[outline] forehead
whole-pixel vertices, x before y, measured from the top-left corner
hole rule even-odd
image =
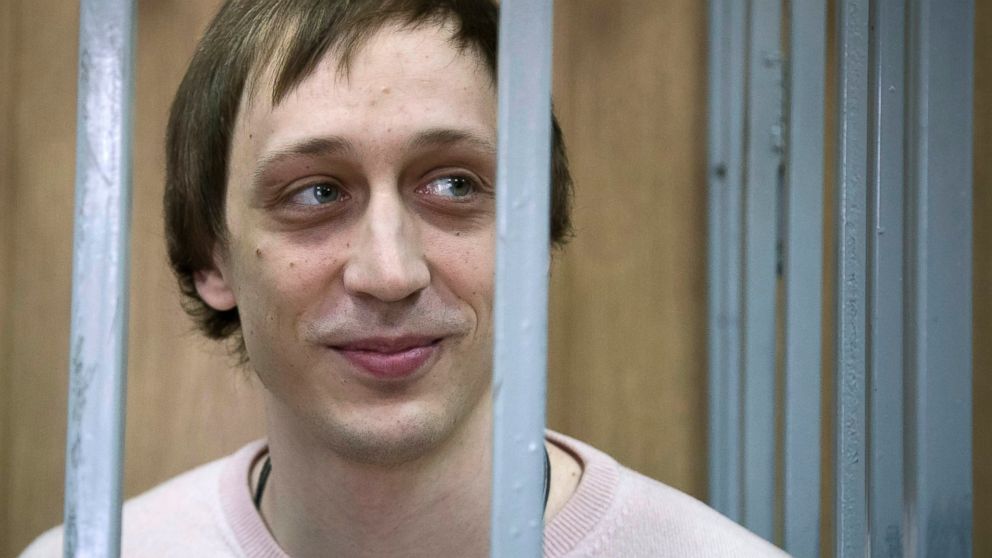
[[[460,48],[452,41],[450,27],[427,25],[410,28],[393,25],[382,28],[353,54],[345,67],[334,50],[324,56],[312,72],[275,104],[272,100],[270,75],[259,79],[260,86],[246,96],[236,122],[232,163],[236,162],[239,143],[247,144],[254,158],[265,152],[286,145],[328,136],[343,137],[355,144],[396,140],[424,129],[460,129],[474,136],[495,136],[495,89],[484,62],[472,49]]]

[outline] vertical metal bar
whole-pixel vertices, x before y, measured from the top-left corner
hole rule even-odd
[[[726,240],[725,264],[727,272],[726,306],[728,310],[725,355],[727,367],[726,401],[728,476],[728,517],[736,521],[743,519],[743,418],[743,301],[744,159],[746,88],[745,70],[746,54],[746,13],[744,3],[731,0],[729,11],[730,27],[728,86],[728,153],[725,231],[723,236]]]
[[[707,338],[708,348],[708,401],[709,411],[708,434],[709,465],[708,470],[710,503],[717,510],[726,510],[729,486],[728,477],[728,426],[726,401],[730,395],[726,390],[727,377],[726,350],[726,296],[728,276],[724,266],[727,240],[724,236],[726,204],[726,123],[722,118],[727,95],[725,75],[726,40],[727,32],[724,10],[725,0],[710,0],[708,4],[708,42],[708,205],[708,312],[709,334]]]
[[[85,0],[81,3],[77,120],[76,206],[75,210],[68,425],[66,466],[64,555],[69,556],[118,556],[120,545],[120,514],[128,310],[128,283],[131,158],[130,144],[133,86],[134,0]]]
[[[742,521],[744,512],[743,441],[743,300],[744,254],[743,250],[744,212],[744,180],[745,118],[747,102],[746,71],[747,17],[745,3],[732,1],[729,10],[730,26],[728,83],[729,87],[727,108],[728,136],[728,156],[725,230],[727,282],[726,299],[728,327],[726,331],[727,395],[727,420],[728,494],[728,517],[736,521]]]
[[[712,0],[710,27],[711,47],[710,62],[710,215],[709,219],[710,249],[710,346],[710,456],[711,502],[716,509],[735,521],[740,521],[742,517],[741,419],[742,415],[741,378],[741,317],[743,212],[742,204],[745,91],[746,5],[735,0]]]
[[[722,0],[708,0],[708,119],[708,196],[707,299],[709,333],[707,337],[708,351],[708,474],[709,502],[718,510],[726,506],[727,478],[726,409],[724,403],[728,395],[725,391],[726,371],[723,352],[725,344],[722,317],[725,306],[724,296],[726,276],[722,268],[725,241],[722,237],[726,167],[724,145],[726,140],[721,119],[724,91],[723,70],[725,25]]]
[[[868,322],[868,500],[870,547],[873,556],[902,557],[903,471],[903,346],[904,197],[905,41],[905,0],[875,0],[871,7],[870,81],[868,235],[868,261],[867,274],[870,318]]]
[[[785,162],[786,195],[783,274],[785,286],[784,320],[785,324],[783,483],[784,546],[789,553],[798,556],[816,556],[819,550],[820,492],[820,454],[822,272],[823,240],[824,98],[826,31],[826,3],[792,0],[789,4],[788,106],[787,151]]]
[[[501,5],[499,48],[497,204],[497,238],[495,310],[493,499],[491,551],[493,557],[541,556],[543,533],[543,482],[546,375],[547,277],[549,262],[550,184],[552,0],[504,0]]]
[[[837,159],[837,240],[836,269],[837,339],[835,475],[836,547],[839,557],[865,557],[867,550],[866,423],[866,270],[867,176],[869,24],[868,0],[839,0],[837,4],[839,40],[838,103],[839,113]]]
[[[744,240],[744,401],[744,524],[758,535],[770,540],[774,533],[775,465],[775,407],[776,305],[778,201],[782,143],[781,4],[780,0],[751,0],[748,18],[748,63],[746,178],[744,193],[745,215]]]
[[[910,129],[908,180],[911,212],[908,240],[912,254],[909,275],[907,379],[909,386],[907,401],[907,503],[910,556],[968,557],[972,551],[972,442],[971,422],[972,348],[971,344],[972,196],[973,5],[971,0],[950,1],[916,0],[910,1]]]

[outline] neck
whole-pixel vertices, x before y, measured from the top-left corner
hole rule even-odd
[[[398,463],[376,463],[351,459],[321,440],[311,436],[287,410],[274,404],[268,407],[270,443],[269,449],[273,467],[261,505],[261,512],[274,536],[285,551],[292,556],[372,557],[377,556],[486,556],[488,551],[491,468],[491,406],[483,403],[445,440],[422,454]]]

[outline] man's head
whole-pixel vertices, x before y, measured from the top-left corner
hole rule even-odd
[[[412,459],[471,425],[475,433],[486,430],[491,375],[496,135],[495,52],[497,11],[489,1],[332,1],[228,2],[206,34],[174,103],[170,124],[166,211],[170,257],[194,313],[210,337],[241,336],[244,351],[268,392],[270,437],[274,419],[288,425],[279,435],[314,437],[355,459],[382,462]],[[569,180],[560,135],[555,126],[552,239],[560,243],[568,229]]]
[[[497,6],[490,0],[230,0],[223,6],[200,42],[173,104],[167,135],[167,176],[165,196],[165,217],[169,259],[184,296],[184,306],[207,336],[216,339],[235,338],[238,357],[248,360],[240,339],[241,323],[238,308],[220,311],[203,302],[195,287],[194,274],[214,266],[215,250],[223,249],[228,241],[226,197],[229,180],[232,136],[239,118],[251,102],[268,101],[276,105],[305,80],[328,53],[335,55],[343,75],[347,75],[354,57],[376,32],[389,25],[411,28],[445,23],[451,31],[450,44],[482,65],[493,86],[496,80]],[[551,240],[556,245],[564,244],[570,232],[571,180],[560,129],[553,121]]]

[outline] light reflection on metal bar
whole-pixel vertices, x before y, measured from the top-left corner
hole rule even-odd
[[[837,154],[836,285],[836,352],[835,485],[835,547],[838,555],[845,558],[862,557],[867,554],[866,423],[866,255],[868,123],[868,83],[869,23],[868,0],[837,0],[839,114]]]
[[[870,119],[868,222],[868,266],[867,271],[870,315],[867,347],[868,357],[868,463],[869,533],[872,554],[880,556],[902,556],[903,474],[903,420],[904,250],[904,205],[905,35],[905,0],[875,0],[871,7]]]
[[[492,557],[540,557],[543,537],[543,446],[545,419],[547,324],[547,287],[550,244],[549,240],[551,104],[551,56],[552,0],[504,0],[501,4],[498,89],[499,107],[498,125],[496,294],[495,298],[493,502],[491,545]]]
[[[910,212],[907,225],[911,241],[907,288],[909,293],[907,371],[907,486],[908,556],[969,557],[972,551],[972,328],[972,135],[974,4],[971,0],[956,1],[916,0],[909,2],[910,83],[908,192]]]
[[[709,77],[709,284],[708,295],[709,327],[709,457],[710,502],[713,507],[735,521],[740,521],[742,513],[741,422],[741,272],[743,135],[745,95],[745,4],[734,0],[711,0],[709,7],[710,26]]]
[[[785,224],[783,266],[785,297],[784,377],[783,504],[784,547],[793,556],[816,556],[819,551],[820,494],[821,330],[822,309],[824,92],[826,33],[826,11],[824,2],[789,1],[789,27],[787,148],[785,167]]]
[[[77,112],[76,207],[74,230],[73,285],[71,320],[70,375],[66,466],[64,551],[66,556],[118,556],[120,545],[120,512],[126,366],[131,158],[130,144],[133,86],[134,0],[83,0],[80,13],[80,45]]]
[[[748,26],[748,63],[746,175],[744,189],[744,325],[743,346],[744,374],[743,433],[744,525],[763,538],[771,540],[774,532],[775,464],[775,396],[777,236],[782,135],[781,2],[777,0],[751,0]]]

